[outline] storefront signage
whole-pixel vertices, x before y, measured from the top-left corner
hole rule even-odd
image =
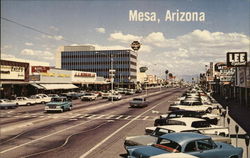
[[[233,66],[233,67],[236,66],[246,66],[247,64],[247,52],[228,52],[227,55],[227,66],[230,66],[228,67]]]
[[[50,67],[42,66],[32,66],[31,69],[32,73],[42,73],[40,72],[46,73],[49,69],[50,71]]]
[[[20,80],[24,80],[25,78],[25,67],[16,66],[2,65],[1,64],[0,71],[1,79],[5,79]]]
[[[87,73],[81,72],[77,72],[77,74],[76,72],[74,76],[77,77],[95,77],[95,73]]]

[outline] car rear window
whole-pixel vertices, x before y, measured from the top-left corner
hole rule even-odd
[[[210,124],[206,121],[197,121],[193,122],[191,126],[195,128],[199,128],[210,127]]]

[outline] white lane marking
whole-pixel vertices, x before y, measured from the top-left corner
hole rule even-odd
[[[95,117],[97,115],[93,115],[88,117],[86,117],[90,119]]]
[[[128,117],[124,118],[126,120],[132,117],[133,116],[126,116]]]
[[[115,116],[116,115],[111,115],[107,117],[105,118],[108,119],[109,119]]]
[[[122,115],[119,116],[114,119],[119,119],[124,116]]]
[[[122,130],[130,124],[146,113],[153,109],[157,106],[163,103],[163,102],[167,102],[165,101],[163,101],[159,103],[147,110],[131,120],[127,123],[108,136],[96,145],[93,147],[88,151],[79,157],[82,158],[86,158],[89,154],[100,146],[104,143],[109,139]]]
[[[95,118],[98,119],[99,119],[107,115],[101,115]]]
[[[145,116],[142,120],[145,120],[149,118],[149,116]]]
[[[4,150],[0,152],[2,155],[2,153],[6,153],[7,152],[18,148],[32,143],[43,139],[57,134],[65,131],[76,127],[87,123],[93,120],[88,120],[90,121],[87,121],[83,123],[72,126],[56,132],[45,136],[39,138],[23,144],[17,146]]]

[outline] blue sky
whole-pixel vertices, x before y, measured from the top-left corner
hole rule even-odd
[[[204,71],[204,65],[212,61],[225,61],[227,51],[249,51],[250,17],[250,0],[158,0],[154,1],[130,0],[126,1],[118,0],[95,1],[67,0],[20,0],[16,1],[12,0],[3,0],[1,3],[1,16],[14,21],[54,35],[54,36],[47,36],[1,19],[1,51],[4,57],[9,58],[13,57],[44,61],[54,65],[54,54],[59,46],[75,44],[91,44],[95,45],[97,49],[120,48],[128,48],[133,39],[141,41],[143,47],[139,52],[139,64],[142,66],[148,66],[150,71],[160,75],[166,68],[175,74],[179,75],[196,74]],[[164,21],[165,15],[167,10],[174,12],[177,10],[185,12],[204,12],[206,15],[206,22],[168,22]],[[161,19],[161,23],[151,22],[130,22],[128,16],[129,10],[136,10],[144,12],[156,12],[157,17]],[[61,39],[69,40],[73,42],[66,42]]]

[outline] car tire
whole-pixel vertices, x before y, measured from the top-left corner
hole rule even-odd
[[[45,104],[44,100],[43,102],[42,100],[41,104]]]
[[[30,106],[31,106],[31,103],[28,103],[25,105]]]

